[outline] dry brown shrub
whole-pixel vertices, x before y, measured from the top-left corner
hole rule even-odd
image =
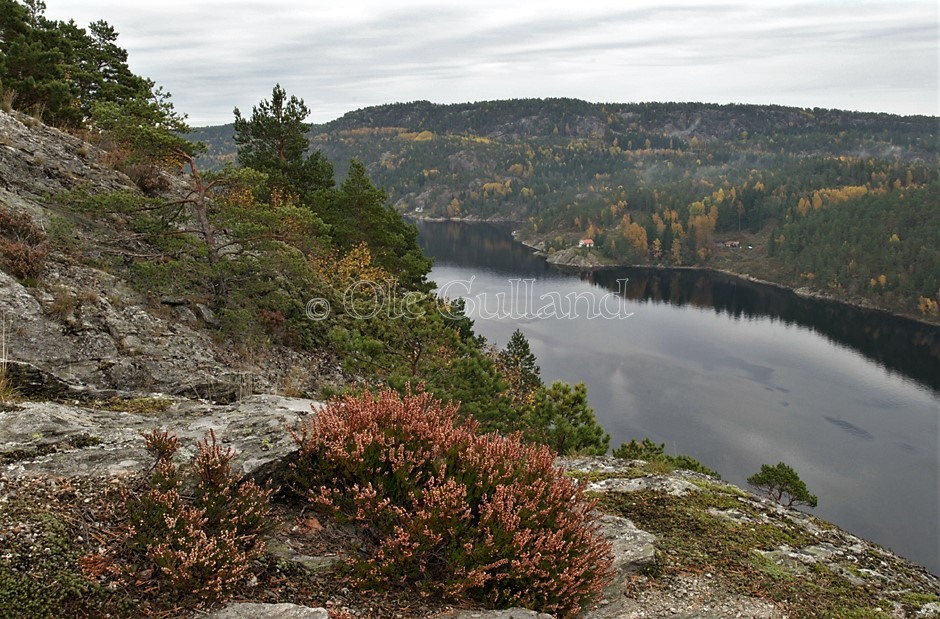
[[[0,265],[20,281],[35,280],[40,276],[45,267],[50,248],[46,235],[33,221],[27,213],[16,212],[0,204]]]

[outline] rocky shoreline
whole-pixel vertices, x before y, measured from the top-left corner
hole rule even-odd
[[[898,313],[875,305],[861,298],[849,299],[837,297],[805,286],[796,287],[773,281],[755,277],[749,274],[708,266],[671,266],[644,264],[621,263],[602,258],[592,251],[573,247],[548,254],[545,250],[544,242],[535,242],[522,238],[520,231],[516,230],[511,234],[517,242],[530,249],[537,255],[545,258],[547,263],[559,269],[577,272],[586,272],[624,268],[636,268],[663,271],[695,271],[720,274],[754,284],[771,287],[792,293],[803,298],[835,303],[858,309],[879,313],[896,318],[912,321],[931,327],[940,328],[940,324],[925,320],[921,317]]]
[[[416,221],[439,222],[453,222],[476,223],[507,224],[519,224],[519,220],[510,217],[492,216],[487,218],[483,218],[474,216],[460,217],[448,217],[416,214],[412,212],[402,214],[402,216],[407,219]]]

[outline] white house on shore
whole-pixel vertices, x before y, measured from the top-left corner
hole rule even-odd
[[[592,239],[586,238],[588,239],[580,239],[578,247],[583,247],[592,248],[594,247],[594,243],[593,239]]]

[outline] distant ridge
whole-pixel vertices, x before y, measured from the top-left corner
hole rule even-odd
[[[771,105],[687,103],[591,103],[575,99],[553,98],[442,104],[420,101],[367,107],[311,128],[311,146],[332,160],[341,178],[350,159],[359,159],[399,212],[421,217],[524,221],[520,237],[550,253],[572,247],[585,237],[595,240],[590,263],[713,266],[929,320],[940,320],[940,215],[937,208],[938,118]],[[207,165],[217,166],[235,158],[231,125],[199,129],[193,136],[208,143]]]

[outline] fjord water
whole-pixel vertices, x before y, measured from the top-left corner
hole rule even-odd
[[[599,422],[612,434],[612,446],[643,436],[666,444],[667,452],[689,454],[740,486],[764,463],[788,462],[820,499],[814,514],[940,573],[940,329],[839,304],[802,298],[789,291],[697,270],[622,269],[581,275],[559,272],[512,239],[508,229],[481,224],[418,222],[421,246],[436,261],[430,276],[449,297],[464,296],[477,332],[502,347],[516,328],[522,329],[540,363],[544,381],[584,382]]]

